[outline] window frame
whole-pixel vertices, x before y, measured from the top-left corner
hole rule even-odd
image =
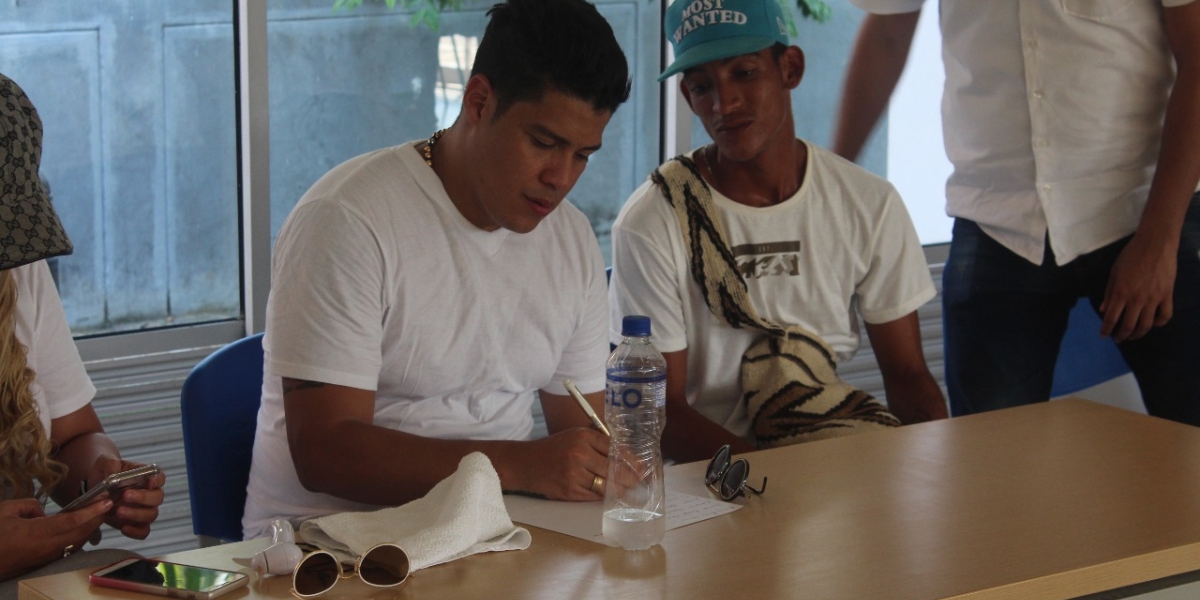
[[[237,319],[136,332],[126,332],[77,337],[76,341],[85,362],[223,344],[264,330],[267,299],[271,286],[271,224],[270,137],[267,3],[256,0],[232,0],[234,11],[235,76],[237,80],[237,140],[241,298],[241,317]],[[660,83],[660,101],[659,162],[691,149],[692,114],[680,92],[676,75]],[[926,255],[931,264],[944,260],[946,244],[925,245]],[[672,59],[672,49],[664,38],[660,47],[660,70]],[[661,12],[665,13],[669,0],[658,0]]]
[[[110,361],[125,357],[166,353],[186,349],[220,345],[264,330],[266,303],[270,288],[270,205],[269,132],[267,60],[267,3],[253,0],[233,0],[234,8],[233,18],[235,55],[237,141],[240,260],[241,317],[235,319],[133,332],[121,332],[76,337],[76,343],[84,362]]]

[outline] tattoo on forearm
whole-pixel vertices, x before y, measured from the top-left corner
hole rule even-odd
[[[287,378],[283,378],[282,383],[283,394],[286,395],[294,391],[323,387],[326,383],[320,382]]]
[[[540,499],[548,499],[548,497],[543,494],[534,492],[519,490],[502,490],[503,494],[523,496]]]

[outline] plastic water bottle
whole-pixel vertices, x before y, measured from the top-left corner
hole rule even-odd
[[[645,549],[660,543],[665,533],[665,498],[662,455],[660,441],[665,422],[666,363],[664,357],[649,343],[651,320],[645,316],[625,316],[622,325],[623,342],[613,351],[607,362],[606,404],[605,419],[611,435],[602,532],[607,542],[631,550]]]

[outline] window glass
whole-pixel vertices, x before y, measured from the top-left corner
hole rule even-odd
[[[21,85],[35,104],[45,125],[41,172],[76,252],[50,261],[70,324],[76,335],[134,330],[240,316],[238,209],[232,5],[228,0],[195,0],[187,3],[67,0],[59,2],[13,2],[0,5],[0,70]]]
[[[357,8],[333,10],[334,0],[273,0],[268,15],[271,134],[271,218],[273,239],[290,211],[306,190],[329,169],[358,154],[430,136],[434,131],[449,126],[460,112],[462,87],[468,77],[477,45],[487,23],[486,10],[496,2],[467,0],[461,9],[441,13],[437,29],[410,25],[412,13],[399,6],[390,9],[383,2],[365,2]],[[647,0],[601,0],[593,2],[609,21],[629,63],[634,86],[630,100],[618,109],[606,130],[603,149],[596,154],[568,198],[590,217],[607,261],[611,223],[626,198],[657,164],[659,143],[659,87],[656,82],[660,51],[660,4]]]

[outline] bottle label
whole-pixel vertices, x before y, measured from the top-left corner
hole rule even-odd
[[[664,400],[663,395],[665,391],[665,375],[661,375],[634,379],[609,375],[606,385],[606,403],[610,406],[617,409],[634,409],[640,407],[644,400],[649,400],[657,407],[663,406]],[[649,394],[649,398],[644,397]]]
[[[643,398],[642,390],[638,386],[622,387],[608,385],[606,388],[607,403],[615,407],[623,407],[627,409],[632,409],[636,408],[642,404]]]

